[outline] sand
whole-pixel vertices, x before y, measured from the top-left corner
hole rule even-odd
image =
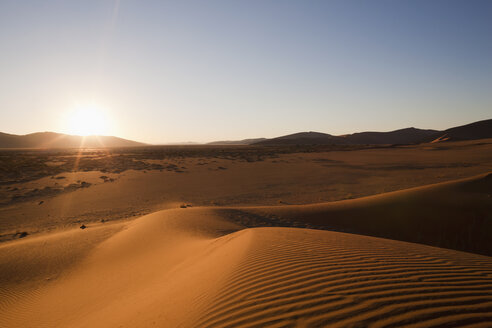
[[[97,166],[87,171],[63,172],[2,187],[2,195],[67,184],[89,182],[90,186],[48,195],[5,202],[0,210],[0,327],[367,327],[439,327],[458,326],[489,327],[492,320],[492,250],[489,237],[492,233],[492,183],[490,142],[472,143],[463,142],[392,149],[369,149],[340,152],[288,153],[252,162],[240,159],[188,157],[172,159],[184,172],[130,169],[119,173],[97,171]],[[105,183],[102,174],[115,180]],[[163,160],[153,159],[150,166]],[[51,165],[59,165],[51,157]]]
[[[399,326],[405,324],[414,324],[422,327],[437,323],[441,324],[454,322],[469,323],[485,322],[491,319],[492,301],[492,262],[490,258],[381,239],[334,232],[289,228],[258,228],[246,230],[250,239],[248,252],[237,266],[208,309],[197,323],[196,327],[253,327],[268,326],[329,327],[365,326],[370,324],[375,327]]]
[[[0,245],[1,298],[0,303],[0,326],[6,327],[325,327],[369,326],[376,327],[468,325],[485,325],[492,320],[492,258],[485,256],[413,243],[340,232],[286,227],[248,227],[255,223],[247,215],[259,211],[275,214],[292,209],[291,213],[309,218],[317,207],[340,206],[336,204],[225,209],[212,207],[181,208],[159,211],[128,222],[94,225],[87,228],[41,235]],[[399,193],[415,200],[424,199],[413,194],[425,194],[428,188],[449,193],[453,190],[473,194],[491,182],[489,174],[473,178]],[[377,204],[384,201],[395,201],[403,195],[388,194],[361,200],[349,200],[344,206],[358,208],[360,202]],[[264,215],[264,220],[276,220]],[[437,202],[436,209],[445,205]],[[296,223],[284,220],[285,225]]]
[[[449,248],[492,256],[492,244],[489,239],[492,234],[492,172],[482,175],[443,183],[435,184],[355,199],[316,204],[269,207],[252,207],[241,210],[245,212],[280,219],[294,221],[320,228],[370,235]]]
[[[10,151],[12,170],[7,165],[7,173],[17,170],[19,174],[2,176],[0,183],[0,241],[12,239],[16,232],[27,231],[30,236],[39,233],[69,228],[76,228],[83,224],[134,218],[160,210],[174,208],[184,203],[200,206],[247,206],[320,203],[358,198],[468,177],[489,172],[492,166],[492,139],[475,141],[344,151],[311,151],[300,147],[299,152],[281,153],[284,149],[228,148],[205,148],[168,147],[129,152],[88,150],[83,153],[74,172],[64,172],[74,169],[74,153],[59,151],[48,153],[39,151],[20,154]],[[88,182],[90,186],[64,190],[72,184],[82,186],[81,182]],[[153,165],[172,166],[170,170],[151,169]],[[103,182],[102,175],[111,178],[113,182]],[[6,183],[3,178],[19,182]],[[39,179],[38,174],[49,174]]]

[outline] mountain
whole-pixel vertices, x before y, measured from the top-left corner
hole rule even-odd
[[[264,138],[254,138],[252,139],[247,139],[231,141],[218,141],[207,143],[207,145],[249,145],[257,143],[268,139]]]
[[[87,137],[63,134],[51,132],[41,132],[24,135],[18,135],[2,133],[0,131],[0,148],[90,148],[113,147],[129,147],[144,146],[145,144],[133,141],[112,136],[87,136]]]
[[[435,136],[439,131],[435,130],[429,130],[419,129],[411,127],[388,132],[366,132],[356,133],[348,135],[342,136],[344,138],[351,144],[409,144],[418,143],[423,141],[427,138],[431,136]]]
[[[337,145],[386,144],[415,144],[425,142],[456,141],[463,140],[472,140],[488,138],[492,138],[492,119],[489,119],[465,125],[452,128],[442,131],[427,129],[419,129],[414,127],[401,129],[388,132],[362,132],[338,136],[317,132],[302,132],[265,140],[255,143],[255,145],[317,145],[332,144]]]
[[[461,126],[450,128],[441,132],[437,133],[426,140],[426,141],[431,142],[454,141],[471,140],[479,139],[492,138],[492,119],[488,119]]]
[[[325,144],[346,144],[350,145],[363,144],[409,144],[421,142],[427,137],[435,135],[438,131],[434,130],[427,130],[412,128],[407,128],[388,132],[363,132],[339,136],[335,136],[328,134],[316,132],[303,132],[266,140],[256,143],[260,145],[283,145],[288,144],[292,145]]]
[[[323,133],[309,131],[311,132],[302,132],[279,137],[265,140],[255,143],[255,145],[302,145],[335,144],[346,144],[348,143],[344,138]]]

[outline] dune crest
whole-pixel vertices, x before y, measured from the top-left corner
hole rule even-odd
[[[492,172],[473,177],[355,199],[309,205],[269,206],[245,208],[241,211],[279,220],[290,220],[304,225],[323,229],[344,231],[436,246],[477,253],[492,256],[492,245],[489,240],[492,233]]]
[[[122,231],[98,245],[92,244],[90,253],[65,275],[54,283],[40,282],[34,295],[19,299],[15,296],[16,288],[11,288],[12,294],[4,293],[5,297],[0,304],[0,326],[14,327],[20,319],[26,327],[110,327],[124,324],[129,327],[140,326],[149,326],[156,322],[166,326],[177,326],[180,321],[193,319],[193,309],[198,308],[189,304],[207,300],[207,290],[220,289],[215,285],[228,270],[221,262],[232,265],[233,259],[228,256],[229,251],[238,256],[245,247],[244,243],[248,240],[243,238],[240,244],[234,244],[234,234],[218,238],[221,230],[233,231],[238,229],[237,225],[221,220],[210,211],[202,210],[196,218],[179,210],[170,210],[149,215],[132,222]],[[64,250],[59,249],[50,253],[55,257]],[[203,284],[197,277],[206,278],[207,285]],[[227,243],[227,247],[220,246]]]

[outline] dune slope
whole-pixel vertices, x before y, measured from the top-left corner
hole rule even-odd
[[[435,132],[437,133],[426,140],[432,142],[451,141],[468,140],[472,140],[483,139],[492,137],[492,119],[487,119],[460,126],[447,129],[441,132]]]
[[[190,304],[207,300],[206,288],[215,289],[214,284],[228,271],[220,262],[234,263],[227,253],[241,254],[244,239],[238,244],[231,243],[231,236],[216,238],[222,234],[239,229],[236,225],[222,220],[207,210],[200,211],[198,216],[190,215],[192,210],[187,212],[171,210],[145,216],[129,224],[124,230],[101,242],[88,245],[85,256],[68,267],[64,260],[59,263],[62,272],[52,281],[37,279],[37,284],[27,286],[13,279],[2,287],[2,298],[0,302],[0,327],[113,327],[123,325],[127,327],[150,326],[155,322],[167,327],[177,326],[179,322],[193,319],[193,309],[198,310],[198,306],[189,309]],[[32,259],[16,257],[17,242],[3,245],[2,254],[12,254],[1,257],[0,269],[8,268],[14,265],[25,268],[16,272],[17,276],[30,276]],[[60,242],[60,247],[51,247],[44,260],[55,266],[60,254],[66,252],[65,244]],[[41,246],[47,241],[40,237],[37,247]],[[76,231],[80,235],[90,232],[90,229]],[[203,283],[198,277],[206,280],[207,284]],[[228,247],[219,247],[226,243]]]
[[[2,279],[2,297],[0,301],[0,327],[240,327],[304,327],[367,325],[390,327],[406,324],[424,327],[432,324],[445,325],[452,321],[464,324],[483,324],[492,319],[492,259],[488,257],[408,243],[345,233],[304,229],[268,227],[243,229],[250,221],[234,212],[207,208],[188,208],[157,212],[128,223],[121,231],[91,239],[88,234],[103,228],[94,226],[84,230],[70,231],[70,239],[89,240],[76,252],[78,256],[74,262],[66,261],[62,255],[70,252],[65,242],[54,243],[44,255],[42,263],[50,263],[51,272],[58,272],[49,281],[42,276],[32,276],[33,258],[17,256],[48,243],[56,236],[47,235],[34,238],[30,250],[24,245],[28,241],[5,243],[0,250],[0,270],[16,265],[15,276],[27,279]]]
[[[295,223],[299,226],[304,226],[357,233],[454,249],[492,256],[492,244],[489,239],[492,234],[492,173],[469,178],[355,199],[310,205],[302,205],[242,208],[238,210],[246,214],[250,213],[272,220]]]
[[[257,228],[248,230],[251,239],[248,250],[201,319],[196,323],[195,327],[261,327],[265,326],[286,327],[364,327],[370,325],[374,327],[392,327],[405,325],[426,326],[433,325],[485,323],[492,319],[492,262],[490,258],[425,246],[343,233],[290,228]]]

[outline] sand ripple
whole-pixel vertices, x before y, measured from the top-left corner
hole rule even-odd
[[[287,327],[301,326],[312,327],[364,327],[370,325],[376,327],[398,327],[406,325],[421,327],[474,324],[485,324],[492,319],[492,262],[490,258],[414,244],[341,233],[289,228],[256,228],[249,231],[253,235],[248,251],[212,304],[196,325],[198,327],[260,327],[264,326]]]

